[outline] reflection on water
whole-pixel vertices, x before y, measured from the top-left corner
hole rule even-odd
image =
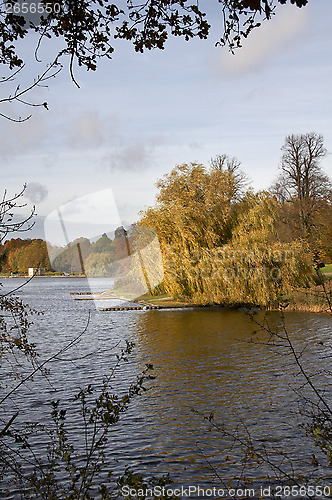
[[[217,422],[225,422],[231,430],[240,422],[244,422],[254,437],[266,443],[277,443],[295,459],[310,462],[310,454],[303,444],[303,430],[299,429],[297,397],[291,387],[299,384],[295,376],[297,370],[289,357],[281,356],[282,350],[270,350],[265,346],[248,342],[258,326],[251,322],[246,314],[236,311],[213,309],[201,309],[188,311],[153,311],[149,314],[140,316],[134,324],[140,356],[157,360],[158,385],[148,395],[148,403],[145,407],[146,418],[155,420],[163,431],[159,437],[163,448],[168,450],[169,457],[173,457],[171,449],[191,450],[190,458],[197,457],[199,449],[217,465],[223,447],[218,433],[209,431],[210,426],[203,423],[201,417],[191,411],[196,410],[207,415],[212,411]],[[295,345],[301,346],[310,341],[307,358],[308,367],[315,370],[317,360],[326,349],[326,344],[330,345],[331,321],[328,317],[292,313],[287,315],[286,321]],[[272,321],[273,326],[281,325],[278,314],[273,314]],[[257,314],[257,322],[262,319],[263,313]]]
[[[292,390],[301,383],[290,357],[282,355],[281,349],[271,350],[265,345],[249,342],[257,327],[244,312],[214,308],[201,309],[100,312],[93,310],[88,331],[73,353],[85,356],[93,351],[94,355],[74,362],[52,363],[52,385],[59,387],[58,397],[68,399],[81,385],[97,381],[108,371],[114,360],[112,349],[119,339],[127,339],[136,342],[136,351],[130,364],[119,372],[118,386],[131,379],[148,361],[153,363],[157,377],[150,385],[150,390],[136,400],[110,435],[109,456],[120,461],[115,465],[119,472],[128,464],[148,473],[169,472],[179,485],[191,484],[195,481],[207,485],[219,483],[206,459],[219,471],[225,481],[230,473],[222,463],[225,453],[225,442],[202,415],[214,414],[214,421],[225,424],[233,430],[240,421],[245,424],[253,437],[266,445],[282,448],[305,469],[309,468],[312,448],[299,425],[298,406],[299,396]],[[87,301],[74,301],[68,292],[88,290],[85,279],[41,278],[32,281],[19,293],[29,304],[45,311],[45,316],[37,319],[33,331],[36,342],[45,357],[67,343],[84,327],[91,304]],[[294,343],[299,349],[307,345],[305,360],[308,370],[315,370],[318,364],[323,367],[321,359],[331,348],[331,318],[323,315],[287,313],[286,322]],[[52,390],[43,380],[34,381],[17,400],[31,418],[46,418],[48,408],[45,403],[52,397]],[[281,324],[278,312],[271,315],[273,328]],[[103,291],[103,281],[95,279],[95,291]],[[328,385],[323,373],[317,383]],[[257,321],[263,320],[263,312],[254,316]],[[256,471],[257,478],[265,472],[261,469]],[[13,284],[6,280],[5,289]]]

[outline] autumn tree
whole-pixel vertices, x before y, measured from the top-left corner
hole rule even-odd
[[[271,190],[280,203],[281,211],[281,220],[280,235],[289,240],[299,237],[303,237],[317,248],[317,243],[328,230],[331,220],[330,216],[332,196],[332,185],[331,181],[321,168],[320,161],[328,154],[324,146],[322,136],[315,133],[308,133],[299,135],[291,135],[286,137],[285,143],[282,148],[283,154],[281,160],[280,175]]]
[[[156,198],[157,206],[146,211],[146,215],[152,218],[159,217],[160,225],[157,229],[158,235],[164,234],[166,239],[171,238],[177,240],[183,251],[190,252],[197,244],[201,247],[210,247],[227,242],[230,237],[233,217],[233,206],[239,192],[235,189],[234,174],[229,171],[213,167],[209,171],[202,164],[192,163],[177,166],[156,183],[159,193]]]
[[[210,159],[210,165],[213,170],[223,172],[228,172],[230,177],[230,181],[233,186],[233,192],[234,196],[240,198],[244,192],[249,183],[248,177],[245,173],[241,168],[241,162],[235,157],[230,157],[226,154],[222,154]]]
[[[0,270],[5,272],[9,272],[13,271],[10,264],[9,260],[11,255],[16,254],[17,251],[25,247],[31,243],[31,239],[23,240],[20,238],[14,238],[5,241],[3,245],[0,245]]]
[[[159,189],[156,205],[143,212],[140,225],[153,228],[158,235],[164,262],[164,288],[172,297],[184,297],[196,303],[240,304],[246,303],[266,306],[279,303],[297,286],[306,282],[308,269],[301,255],[305,253],[302,243],[283,244],[277,241],[276,227],[277,223],[277,201],[267,193],[254,194],[252,190],[244,191],[239,179],[245,179],[238,162],[228,157],[221,156],[212,160],[210,170],[199,164],[179,165],[156,184]]]
[[[311,276],[310,258],[308,254],[308,248],[305,242],[299,239],[286,243],[279,240],[277,231],[278,223],[278,203],[268,192],[264,191],[254,193],[249,189],[240,203],[238,221],[229,244],[222,249],[223,260],[222,265],[227,270],[223,272],[224,283],[221,285],[225,302],[254,304],[266,307],[275,307],[288,301],[298,287],[310,284]]]
[[[18,250],[14,254],[10,254],[9,259],[9,266],[11,261],[14,256],[16,267],[15,271],[26,275],[29,267],[38,268],[43,268],[48,271],[51,271],[51,269],[46,243],[41,239],[35,239],[30,241],[28,245]]]
[[[211,249],[229,240],[231,233],[231,219],[230,215],[232,208],[233,186],[229,184],[229,175],[217,169],[211,169],[209,173],[203,165],[195,163],[178,165],[168,174],[158,181],[156,185],[159,190],[156,200],[156,205],[147,209],[142,215],[140,222],[141,226],[154,228],[157,233],[164,258],[165,277],[164,284],[168,292],[174,295],[190,296],[196,291],[201,290],[201,280],[193,274],[178,275],[178,270],[188,268],[200,253],[202,248]]]
[[[74,73],[74,64],[95,71],[100,58],[112,59],[116,39],[126,40],[133,45],[137,53],[156,48],[164,49],[167,39],[171,36],[183,37],[187,41],[195,37],[207,39],[212,24],[217,21],[221,26],[218,44],[228,46],[232,51],[236,48],[241,47],[242,39],[246,37],[265,20],[270,19],[281,4],[292,3],[302,8],[309,0],[214,0],[212,7],[208,14],[196,0],[151,0],[142,3],[131,0],[111,3],[107,0],[58,0],[54,2],[42,0],[38,5],[42,12],[33,14],[24,12],[21,2],[3,3],[0,7],[0,63],[10,71],[2,79],[3,86],[12,85],[20,74],[24,66],[24,60],[18,49],[20,39],[24,39],[34,31],[36,38],[35,58],[39,62],[39,49],[45,39],[58,39],[48,65],[31,83],[24,87],[15,83],[6,96],[0,99],[0,104],[14,101],[30,106],[38,105],[48,109],[47,102],[36,103],[30,102],[25,96],[33,87],[44,85],[61,70],[67,57],[71,78],[78,85]],[[12,117],[1,111],[0,115],[18,122],[25,119]]]

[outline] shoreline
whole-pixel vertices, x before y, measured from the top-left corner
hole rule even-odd
[[[273,308],[247,304],[219,304],[213,303],[209,304],[195,303],[182,298],[177,300],[165,294],[157,295],[143,295],[134,300],[119,291],[119,295],[109,292],[111,291],[95,292],[72,292],[71,295],[95,295],[93,296],[76,298],[73,300],[120,300],[137,305],[160,309],[201,308],[219,308],[241,310],[246,312],[269,311],[279,311],[280,307],[271,307]],[[313,296],[318,290],[313,287],[310,295],[310,289],[299,289],[294,292],[295,297],[290,298],[289,304],[282,310],[286,312],[298,312],[320,314],[332,314],[325,298],[313,300]],[[33,278],[86,278],[86,276],[81,274],[73,275],[54,275],[34,276]],[[0,280],[4,278],[6,279],[19,278],[28,280],[32,278],[27,276],[7,275],[0,275]]]
[[[86,276],[84,275],[45,275],[41,276],[37,275],[36,276],[20,275],[21,276],[15,275],[0,275],[0,279],[7,278],[11,278],[9,279],[16,278],[27,279],[32,278],[36,279],[37,278],[86,278]]]
[[[83,297],[73,299],[75,300],[121,300],[136,305],[160,309],[170,309],[191,308],[200,309],[209,308],[235,310],[246,312],[271,311],[280,311],[279,307],[271,308],[247,304],[236,304],[232,305],[228,304],[202,304],[190,302],[183,299],[173,299],[172,297],[152,296],[142,296],[134,300],[124,296],[101,292],[103,293],[93,293],[94,297]],[[331,312],[326,304],[306,304],[300,301],[297,303],[289,303],[287,307],[283,308],[283,311],[288,312],[297,312],[327,314],[331,315]],[[73,293],[70,295],[81,295]]]

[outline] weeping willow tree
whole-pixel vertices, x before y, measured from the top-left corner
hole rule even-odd
[[[308,282],[310,269],[305,260],[305,243],[300,240],[285,244],[278,241],[276,229],[277,225],[277,201],[265,192],[255,193],[250,189],[245,189],[245,178],[240,168],[240,164],[233,159],[224,156],[212,161],[209,169],[198,163],[184,164],[176,167],[156,183],[159,190],[154,207],[150,207],[141,214],[140,225],[153,228],[158,236],[163,258],[164,270],[163,286],[166,292],[175,297],[181,297],[202,304],[255,304],[265,306],[273,305],[286,299],[293,289]]]
[[[249,190],[238,206],[238,216],[237,223],[234,227],[232,236],[228,244],[218,248],[210,255],[205,254],[203,261],[205,268],[205,286],[202,296],[196,298],[201,301],[234,304],[254,304],[264,306],[275,306],[286,300],[293,292],[295,288],[309,283],[311,269],[305,257],[308,253],[305,241],[298,240],[286,244],[278,241],[276,229],[277,221],[276,211],[277,203],[266,191],[255,194]]]

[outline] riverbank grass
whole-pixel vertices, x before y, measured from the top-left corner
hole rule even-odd
[[[147,305],[154,306],[162,306],[163,308],[172,307],[170,308],[185,307],[191,307],[195,305],[195,304],[189,302],[184,299],[176,299],[172,297],[165,293],[154,295],[147,293],[133,299],[133,294],[125,290],[121,289],[113,289],[104,291],[102,295],[106,298],[115,298],[123,300],[127,300],[134,303]]]
[[[332,275],[332,263],[330,264],[325,265],[325,267],[321,268],[321,272],[326,275]]]
[[[326,272],[325,293],[320,285],[313,285],[307,288],[300,288],[294,289],[292,294],[284,298],[285,311],[311,312],[316,313],[326,312],[330,309],[326,295],[327,294],[331,302],[332,299],[332,277]],[[197,307],[202,306],[202,304],[191,302],[184,298],[175,298],[165,293],[156,294],[154,295],[147,293],[138,297],[133,299],[131,294],[124,290],[116,289],[103,292],[103,295],[107,295],[110,297],[126,300],[144,305],[157,306],[164,308]],[[246,304],[218,304],[222,307],[232,307],[239,308]],[[325,267],[329,270],[332,265]],[[279,306],[274,306],[274,308],[279,308]]]
[[[180,307],[186,307],[195,306],[195,304],[189,302],[184,299],[176,299],[164,293],[157,295],[152,295],[148,293],[138,298],[137,301],[146,303],[148,305],[167,307],[175,308]]]

